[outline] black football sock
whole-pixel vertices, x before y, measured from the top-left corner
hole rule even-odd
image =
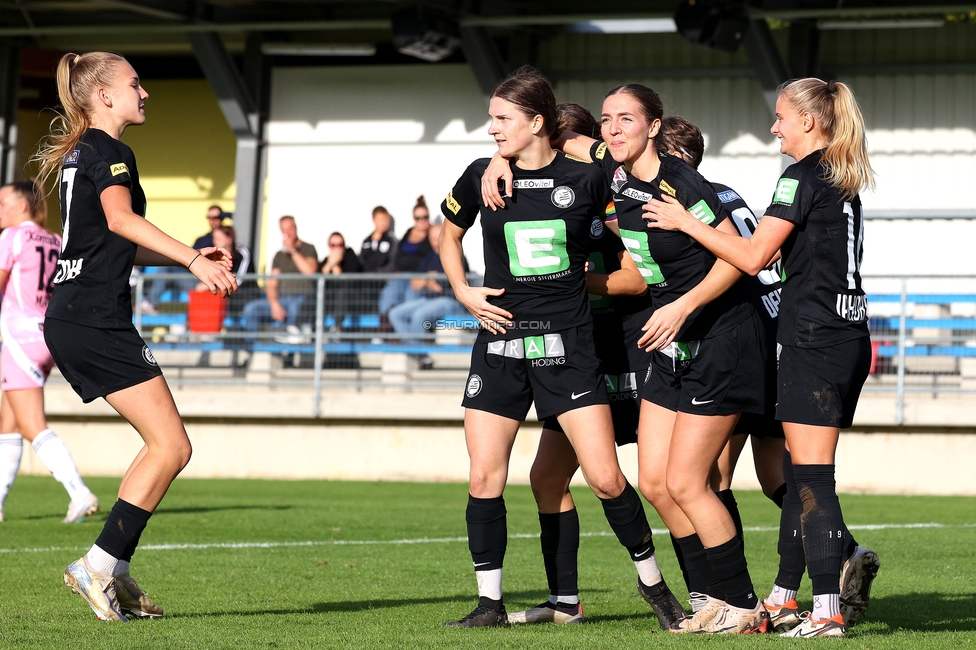
[[[554,596],[578,596],[578,555],[580,530],[578,513],[575,508],[566,512],[550,514],[539,513],[541,531],[540,540],[550,594]]]
[[[742,541],[735,536],[728,541],[716,547],[704,549],[709,563],[717,579],[724,587],[727,603],[732,606],[747,609],[755,608],[758,603],[749,574]]]
[[[628,482],[622,492],[618,497],[607,499],[601,499],[606,518],[621,544],[626,548],[635,562],[648,558],[654,551],[652,535],[641,500],[635,489]]]
[[[703,546],[697,534],[694,534],[683,538],[672,538],[681,551],[685,564],[687,574],[686,583],[689,593],[700,593],[708,595],[715,599],[725,601],[724,589],[714,578]]]
[[[806,566],[801,527],[802,506],[795,482],[794,471],[790,454],[785,452],[783,463],[784,474],[787,490],[783,500],[780,523],[778,547],[780,562],[775,584],[792,592],[798,592]]]
[[[782,509],[783,505],[783,501],[787,490],[787,486],[785,482],[775,490],[770,498],[777,506],[778,508]]]
[[[835,465],[799,465],[794,467],[794,474],[803,512],[801,520],[804,550],[814,596],[825,594],[838,594],[843,553],[846,544],[845,533],[846,529],[835,487]]]
[[[692,587],[692,583],[686,564],[683,548],[679,542],[679,540],[671,533],[670,537],[680,571],[681,571],[684,582],[689,593],[695,592],[704,593],[701,589],[696,589]]]
[[[743,528],[740,514],[737,506],[737,502],[731,489],[726,489],[716,493],[719,499],[728,511],[733,521],[736,531],[737,536],[744,542]]]
[[[100,548],[114,558],[128,561],[131,557],[152,513],[118,498],[113,506],[107,518],[102,530],[95,543]]]
[[[469,495],[466,516],[469,548],[476,571],[486,571],[502,568],[507,545],[507,527],[505,502],[503,497],[483,499]]]

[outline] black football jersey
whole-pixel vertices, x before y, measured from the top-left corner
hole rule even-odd
[[[649,355],[639,352],[637,343],[643,333],[639,326],[633,326],[628,317],[643,310],[649,304],[646,293],[642,296],[609,296],[590,294],[590,304],[593,315],[594,331],[597,353],[605,372],[619,372],[619,368],[638,369],[628,359],[641,358],[649,360]],[[610,274],[620,269],[619,254],[627,249],[621,240],[611,229],[603,227],[603,218],[594,221],[594,228],[602,232],[588,258],[590,272],[601,274]],[[647,321],[645,317],[640,325]]]
[[[112,185],[125,185],[130,189],[133,212],[144,217],[146,210],[146,197],[140,185],[134,154],[128,146],[97,129],[89,129],[83,135],[74,151],[64,157],[59,182],[62,231],[62,248],[47,316],[92,327],[115,328],[132,326],[132,310],[129,280],[137,245],[111,232],[100,199],[101,192]]]
[[[550,164],[538,170],[523,170],[513,165],[513,197],[505,197],[505,209],[493,211],[483,206],[479,182],[490,160],[482,158],[470,164],[440,207],[446,218],[461,228],[469,229],[480,215],[483,233],[485,265],[484,287],[504,288],[506,293],[488,300],[511,313],[515,324],[506,336],[529,335],[572,328],[590,321],[591,313],[585,286],[584,267],[593,242],[599,235],[595,223],[602,232],[602,220],[593,217],[602,214],[609,198],[607,183],[600,168],[558,152]]]
[[[779,316],[778,343],[799,347],[821,347],[869,336],[867,324],[867,300],[861,285],[860,266],[863,253],[864,222],[859,195],[845,201],[840,190],[824,181],[827,172],[821,161],[822,149],[788,167],[780,178],[766,215],[791,221],[795,227],[783,245],[783,290]]]
[[[623,165],[614,161],[604,142],[596,142],[589,154],[603,169],[610,183],[621,237],[649,287],[649,292],[654,309],[670,303],[689,291],[702,281],[715,263],[715,257],[695,240],[680,232],[649,229],[643,218],[642,206],[652,198],[661,199],[665,193],[673,196],[703,223],[715,227],[728,216],[712,187],[695,169],[676,157],[662,155],[659,175],[650,182],[640,180],[627,172]],[[683,341],[701,340],[728,330],[746,318],[752,310],[741,281],[717,299],[693,312],[685,322],[676,340]],[[634,325],[643,326],[650,313],[646,311],[634,317]]]
[[[749,294],[755,310],[762,321],[769,344],[775,343],[777,331],[777,320],[780,306],[782,286],[782,260],[778,261],[755,276],[745,276],[742,281]],[[738,193],[727,186],[711,182],[723,206],[730,215],[733,224],[742,237],[750,238],[758,226],[759,220]]]

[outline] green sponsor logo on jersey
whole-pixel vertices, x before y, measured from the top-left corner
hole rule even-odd
[[[690,207],[688,210],[695,218],[707,225],[715,221],[715,215],[707,204],[703,198],[702,200]]]
[[[774,202],[788,205],[792,205],[794,201],[796,192],[798,185],[798,180],[789,178],[781,178],[776,188],[773,199]]]
[[[665,281],[662,271],[651,255],[646,232],[632,231],[621,228],[620,233],[621,238],[629,253],[648,285],[658,284]]]
[[[518,277],[553,274],[570,268],[570,261],[566,246],[567,239],[566,226],[562,219],[519,222],[509,222],[504,225],[504,229],[510,264],[510,271],[513,276]]]

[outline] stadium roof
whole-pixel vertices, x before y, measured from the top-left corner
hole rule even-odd
[[[129,39],[146,51],[170,52],[182,34],[211,31],[229,35],[271,31],[283,39],[323,34],[342,40],[391,32],[391,15],[398,9],[417,6],[444,14],[463,26],[499,29],[558,26],[591,20],[672,17],[680,0],[618,0],[612,3],[595,3],[590,0],[480,0],[432,0],[408,2],[389,0],[146,0],[21,0],[0,2],[0,39],[14,39],[23,44],[62,49],[80,44],[115,43]],[[750,17],[789,21],[902,19],[976,12],[976,2],[924,2],[917,0],[701,0],[697,3],[741,9]]]

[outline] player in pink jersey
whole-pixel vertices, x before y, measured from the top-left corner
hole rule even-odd
[[[61,238],[45,229],[46,205],[40,188],[30,181],[18,181],[0,187],[0,290],[4,291],[0,312],[0,333],[2,340],[0,375],[2,398],[0,405],[0,521],[3,520],[2,507],[19,469],[24,437],[31,443],[36,454],[68,492],[71,500],[64,523],[76,523],[99,509],[98,499],[85,485],[65,444],[47,425],[44,409],[43,387],[54,363],[43,337],[43,323],[61,246]]]

